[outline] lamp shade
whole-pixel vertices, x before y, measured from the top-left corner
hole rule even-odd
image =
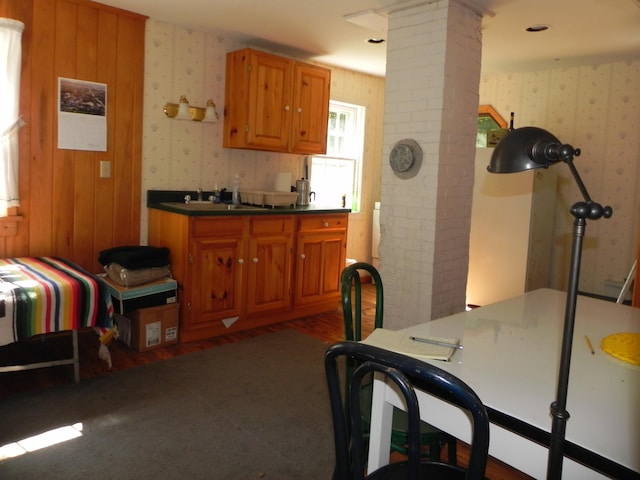
[[[511,173],[540,168],[546,168],[552,164],[560,161],[559,150],[562,146],[558,139],[547,131],[537,127],[524,127],[509,131],[495,148],[487,170],[492,173]]]
[[[179,105],[177,114],[175,117],[176,119],[185,120],[192,120],[190,113],[189,107],[189,103],[186,96],[182,95],[179,100]]]
[[[205,110],[205,114],[203,120],[205,122],[216,122],[218,119],[218,114],[216,110],[216,106],[212,99],[209,99],[206,104]]]

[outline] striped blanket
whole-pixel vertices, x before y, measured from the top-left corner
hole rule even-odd
[[[111,327],[113,312],[111,298],[105,284],[97,277],[63,259],[51,257],[0,258],[0,345],[23,340],[35,335],[87,327]]]

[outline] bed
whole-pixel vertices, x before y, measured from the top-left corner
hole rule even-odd
[[[67,365],[73,365],[75,383],[79,380],[78,330],[85,327],[104,328],[112,328],[113,308],[110,295],[104,282],[98,277],[87,272],[70,262],[59,257],[22,257],[0,259],[0,346],[23,341],[35,336],[67,331],[72,332],[73,358],[68,358],[27,364],[0,366],[0,372],[6,372]]]

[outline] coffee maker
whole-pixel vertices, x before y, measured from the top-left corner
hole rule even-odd
[[[308,206],[310,203],[310,197],[311,193],[310,188],[310,181],[304,178],[300,178],[302,179],[296,180],[296,191],[298,195],[296,203],[299,206]]]

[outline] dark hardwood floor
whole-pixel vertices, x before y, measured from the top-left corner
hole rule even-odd
[[[341,306],[337,303],[335,310],[256,329],[190,343],[174,345],[141,353],[135,352],[116,340],[110,347],[113,367],[109,370],[105,361],[98,358],[98,336],[91,328],[79,333],[80,369],[81,381],[101,375],[110,375],[117,371],[179,356],[225,344],[286,329],[294,329],[329,343],[337,342],[344,338],[344,331]],[[69,366],[50,368],[0,374],[0,407],[3,398],[13,395],[73,383],[72,371]],[[62,333],[44,338],[38,336],[27,342],[0,347],[0,365],[7,365],[19,362],[25,363],[47,359],[53,354],[71,356],[71,334]],[[523,480],[531,478],[494,459],[489,460],[486,475],[488,480]],[[363,338],[373,329],[373,317],[375,310],[375,295],[373,285],[364,284],[363,289]],[[458,449],[458,461],[462,466],[467,462],[468,451],[465,445],[461,444]]]

